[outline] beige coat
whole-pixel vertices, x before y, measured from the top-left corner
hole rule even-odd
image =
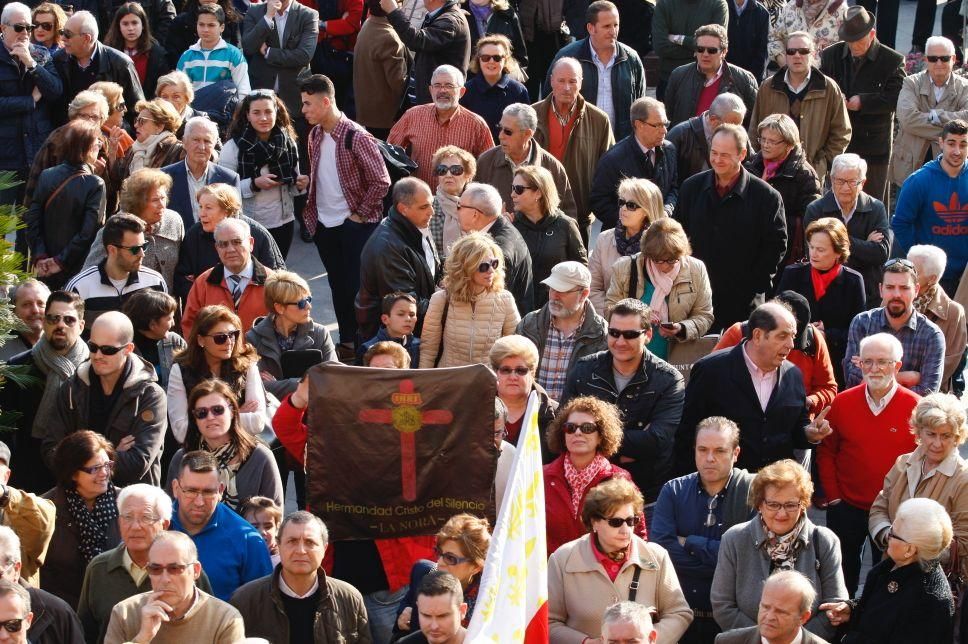
[[[667,299],[669,321],[682,324],[686,330],[686,340],[696,340],[706,334],[714,320],[711,288],[707,271],[704,262],[687,255],[682,261],[681,268]],[[606,307],[611,306],[628,296],[631,257],[622,257],[615,264],[606,297]],[[642,299],[647,278],[641,261],[636,261],[638,275],[636,299]]]
[[[604,317],[606,305],[606,295],[611,281],[615,263],[622,257],[619,253],[615,243],[615,229],[610,229],[600,232],[597,239],[596,246],[589,259],[588,267],[591,274],[591,282],[589,299],[597,312]]]
[[[957,74],[952,75],[940,101],[936,101],[930,76],[924,71],[906,77],[903,81],[897,104],[898,135],[894,143],[891,172],[891,178],[895,184],[901,185],[907,177],[921,167],[930,148],[932,158],[940,154],[939,138],[944,124],[954,119],[968,119],[968,80]],[[936,124],[929,119],[931,109],[935,109],[940,123]]]
[[[607,607],[617,602],[628,600],[629,590],[636,568],[641,568],[635,602],[653,608],[657,614],[654,622],[658,637],[657,644],[673,644],[678,641],[693,620],[693,614],[685,598],[667,551],[657,544],[647,542],[633,535],[632,552],[613,583],[609,578],[593,553],[590,533],[580,538],[565,544],[552,554],[548,563],[548,596],[550,644],[579,644],[587,637],[596,638],[601,636],[602,616]]]
[[[902,502],[916,497],[933,499],[943,506],[951,517],[959,554],[962,576],[968,576],[968,463],[959,455],[958,448],[954,447],[951,454],[938,467],[930,477],[921,481],[920,474],[924,455],[919,446],[914,452],[899,456],[895,464],[885,477],[883,488],[874,501],[869,514],[869,531],[882,549],[886,549],[886,530],[892,523]]]
[[[514,332],[520,318],[513,296],[506,290],[488,293],[479,298],[473,306],[469,303],[448,301],[446,291],[441,290],[432,295],[425,318],[421,336],[419,368],[432,368],[443,336],[443,350],[438,367],[454,367],[488,362],[488,353],[496,340]],[[448,302],[449,309],[444,330],[440,328],[445,302]]]
[[[968,343],[968,330],[966,326],[965,309],[958,303],[950,298],[939,285],[935,295],[926,307],[925,315],[941,329],[945,339],[945,353],[943,367],[943,375],[941,385],[943,391],[949,391],[951,378],[954,374]]]

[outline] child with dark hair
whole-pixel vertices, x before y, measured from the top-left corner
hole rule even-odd
[[[382,300],[381,307],[381,326],[376,336],[360,345],[357,355],[358,359],[358,364],[362,364],[363,355],[373,346],[379,342],[390,341],[401,344],[409,353],[413,367],[419,364],[420,340],[412,334],[417,321],[417,304],[416,299],[411,293],[395,292],[385,296]]]

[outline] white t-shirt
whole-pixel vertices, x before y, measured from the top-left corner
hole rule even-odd
[[[336,161],[336,142],[330,134],[324,133],[321,138],[320,155],[316,176],[316,204],[318,221],[326,228],[341,226],[351,213],[339,182]]]

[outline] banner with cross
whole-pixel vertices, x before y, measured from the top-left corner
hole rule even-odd
[[[325,521],[333,540],[433,535],[451,516],[463,512],[494,519],[493,483],[499,453],[494,441],[493,420],[496,383],[493,373],[482,365],[446,369],[402,370],[362,368],[329,363],[310,369],[310,401],[306,421],[309,428],[306,459],[308,507]]]

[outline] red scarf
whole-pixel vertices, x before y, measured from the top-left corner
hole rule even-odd
[[[566,454],[564,460],[564,474],[570,490],[572,505],[572,514],[574,518],[578,517],[581,505],[588,487],[598,474],[607,468],[610,462],[598,453],[591,462],[585,468],[579,469],[572,463],[570,456]]]
[[[838,263],[831,269],[826,272],[822,272],[811,266],[811,276],[815,299],[818,303],[824,296],[831,283],[839,276],[842,270],[842,265]]]

